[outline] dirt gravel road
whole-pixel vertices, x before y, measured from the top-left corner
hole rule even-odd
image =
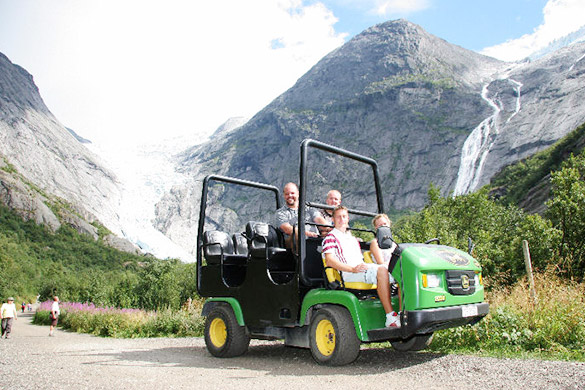
[[[12,339],[0,340],[0,389],[225,389],[236,388],[241,390],[280,389],[385,389],[505,389],[516,388],[537,389],[585,389],[585,363],[498,359],[424,353],[398,353],[390,349],[363,349],[357,361],[349,366],[332,368],[319,366],[314,363],[308,350],[284,347],[281,342],[253,342],[247,354],[235,359],[218,359],[210,356],[201,338],[109,339],[57,330],[54,337],[48,337],[48,327],[30,324],[30,314],[14,322]]]

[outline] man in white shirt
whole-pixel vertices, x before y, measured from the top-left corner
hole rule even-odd
[[[7,302],[1,305],[0,309],[1,327],[2,333],[1,337],[8,339],[10,336],[12,324],[13,319],[17,319],[17,310],[15,306],[13,297],[8,297]]]
[[[385,265],[364,263],[363,257],[359,243],[348,229],[349,225],[348,209],[343,206],[337,206],[333,213],[334,229],[327,235],[323,241],[323,250],[327,266],[342,272],[344,281],[349,282],[360,282],[372,284],[377,284],[377,289],[378,295],[386,313],[386,319],[385,323],[386,327],[400,328],[400,320],[398,314],[393,310],[390,295],[390,282],[395,282]]]

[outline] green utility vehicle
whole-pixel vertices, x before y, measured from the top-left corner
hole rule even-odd
[[[367,181],[376,192],[376,205],[366,205],[377,212],[365,209],[348,209],[351,215],[370,218],[384,210],[382,194],[377,164],[374,160],[315,140],[304,140],[301,145],[299,189],[298,234],[292,250],[286,249],[282,233],[272,224],[273,218],[262,221],[250,221],[235,231],[229,232],[215,221],[214,229],[206,230],[212,209],[219,206],[213,203],[213,188],[218,185],[222,188],[233,186],[266,194],[275,200],[256,205],[270,207],[272,216],[281,205],[279,189],[274,186],[231,177],[212,175],[205,178],[203,185],[197,243],[197,285],[199,294],[207,299],[202,312],[206,317],[205,340],[209,352],[216,357],[233,357],[246,353],[251,339],[282,339],[287,346],[309,348],[318,364],[341,365],[350,363],[358,357],[361,343],[389,341],[397,351],[421,350],[430,345],[434,331],[478,322],[489,312],[489,306],[484,301],[481,266],[470,254],[457,249],[429,242],[424,244],[410,243],[399,244],[389,268],[399,288],[393,288],[392,305],[400,310],[401,328],[384,327],[385,314],[373,285],[353,286],[343,281],[342,275],[324,266],[321,253],[322,239],[305,237],[305,206],[326,209],[331,206],[307,200],[308,175],[314,174],[308,170],[309,153],[315,151],[331,158],[349,159],[373,173],[372,179]],[[380,229],[375,233],[381,248],[392,239],[388,230]],[[369,258],[369,243],[362,242],[365,258]]]

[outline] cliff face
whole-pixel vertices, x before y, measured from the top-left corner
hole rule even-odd
[[[193,178],[191,182],[175,188],[158,203],[155,225],[169,237],[189,249],[194,249],[202,177],[212,172],[281,186],[288,181],[298,181],[299,145],[303,138],[312,138],[375,158],[379,163],[386,207],[418,209],[424,205],[429,183],[439,186],[444,194],[470,192],[489,182],[490,177],[504,166],[547,147],[585,121],[585,105],[579,103],[585,98],[585,44],[576,44],[532,63],[514,64],[504,63],[450,44],[425,32],[421,27],[405,21],[393,21],[372,27],[322,59],[289,90],[275,100],[239,129],[188,150],[179,157],[179,169]],[[310,194],[311,200],[323,201],[324,194],[331,188],[341,189],[347,207],[357,206],[372,194],[373,188],[357,171],[329,159],[316,159],[312,179],[321,192]],[[235,210],[214,214],[208,223],[220,223],[236,231],[255,212],[257,200],[237,201],[238,196],[228,191],[218,195],[220,200],[236,202]]]
[[[48,198],[55,195],[66,200],[72,204],[73,209],[71,214],[61,216],[61,220],[71,223],[81,231],[97,236],[95,228],[88,223],[98,219],[113,232],[120,233],[117,211],[120,196],[117,181],[113,174],[103,167],[98,158],[82,145],[51,113],[42,100],[31,75],[20,67],[11,63],[8,58],[0,53],[0,156],[2,173],[0,177],[0,197],[4,203],[38,222],[44,222],[53,229],[59,228],[59,220],[46,205]]]

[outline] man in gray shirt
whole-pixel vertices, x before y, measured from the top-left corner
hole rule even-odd
[[[297,185],[291,182],[286,184],[283,191],[284,195],[285,205],[276,211],[276,224],[284,234],[287,245],[289,248],[291,245],[291,237],[293,230],[293,226],[297,225],[298,221],[299,193]],[[326,222],[317,210],[310,208],[306,208],[305,222],[314,222],[320,224],[326,224]],[[307,237],[319,237],[319,232],[316,226],[312,225],[305,225],[305,233]],[[294,230],[294,231],[299,232],[298,231],[295,226]]]

